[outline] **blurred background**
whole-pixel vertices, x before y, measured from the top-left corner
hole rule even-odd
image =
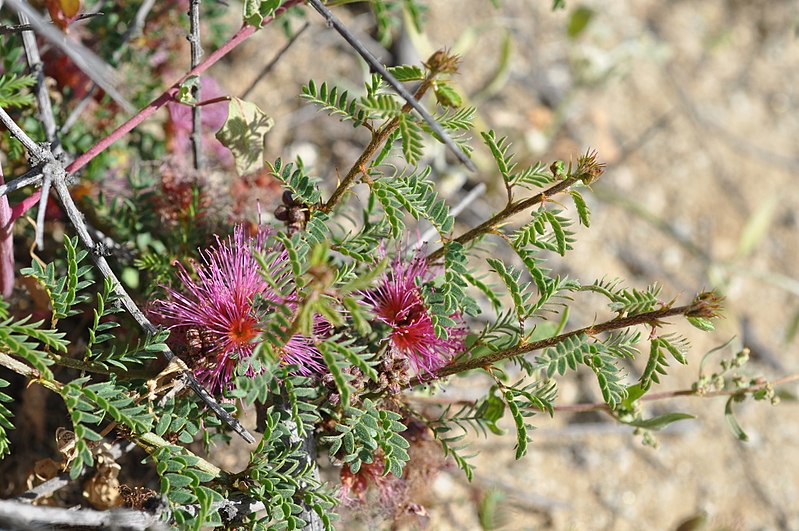
[[[717,288],[727,296],[727,312],[712,334],[701,333],[682,322],[674,328],[692,340],[689,366],[676,366],[656,391],[687,389],[696,379],[703,354],[733,338],[730,346],[708,361],[710,371],[744,345],[752,350],[744,374],[776,379],[799,371],[799,213],[799,112],[799,4],[791,0],[566,2],[566,8],[552,11],[552,2],[466,0],[429,3],[423,37],[408,26],[394,31],[398,42],[388,51],[375,41],[374,17],[355,8],[338,12],[379,57],[389,63],[419,62],[439,48],[450,48],[464,58],[456,84],[479,111],[478,130],[492,128],[509,137],[521,163],[574,159],[590,148],[608,165],[606,173],[586,196],[593,213],[592,228],[579,230],[576,248],[554,267],[588,284],[597,278],[624,277],[637,289],[656,281],[663,285],[663,298],[687,301],[699,290]],[[558,413],[553,420],[539,415],[528,457],[514,461],[515,433],[477,440],[476,477],[470,485],[455,466],[445,470],[420,496],[433,529],[799,529],[799,421],[799,408],[791,398],[796,385],[786,385],[780,405],[750,401],[735,406],[736,415],[750,441],[740,442],[724,421],[725,398],[682,398],[647,404],[647,414],[683,411],[698,416],[657,433],[659,450],[642,445],[641,438],[601,414]],[[331,81],[357,91],[369,71],[336,34],[313,16],[310,27],[248,96],[277,120],[269,142],[277,157],[295,153],[330,183],[355,160],[365,142],[350,126],[331,120],[296,98],[306,80]],[[501,207],[504,197],[486,149],[476,141],[477,174],[468,174],[441,151],[431,160],[453,205],[482,181],[488,190],[459,217],[463,231]],[[287,41],[278,28],[269,27],[213,73],[227,91],[239,95],[251,85],[272,54]],[[560,378],[562,404],[601,400],[595,382],[580,375]],[[572,310],[569,327],[584,326],[609,315],[601,300],[588,298]],[[471,390],[490,385],[486,378],[454,380],[448,399],[469,398]]]

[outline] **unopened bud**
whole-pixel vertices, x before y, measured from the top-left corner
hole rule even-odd
[[[429,58],[425,65],[433,74],[445,73],[450,74],[457,72],[457,68],[460,61],[460,57],[453,54],[446,50],[438,50]]]
[[[589,185],[596,181],[601,176],[604,171],[606,164],[597,161],[597,151],[588,151],[587,153],[578,159],[578,165],[576,175],[584,184]]]

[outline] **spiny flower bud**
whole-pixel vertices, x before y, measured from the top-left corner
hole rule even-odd
[[[594,151],[587,151],[586,154],[579,158],[577,169],[575,176],[583,182],[584,184],[589,185],[593,183],[601,176],[607,164],[596,161],[597,153],[594,149]]]
[[[457,72],[458,65],[461,59],[459,56],[452,54],[447,50],[438,50],[428,59],[424,66],[428,68],[432,74],[442,74],[440,73],[451,74]]]
[[[685,313],[686,317],[695,317],[709,319],[718,317],[722,308],[724,298],[715,291],[699,293],[692,303],[690,310]]]

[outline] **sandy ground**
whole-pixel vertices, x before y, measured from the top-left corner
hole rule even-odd
[[[799,370],[794,328],[799,317],[799,286],[796,173],[799,168],[799,91],[798,4],[790,1],[671,2],[637,1],[568,3],[566,11],[550,12],[550,2],[501,1],[498,10],[483,0],[431,2],[425,40],[414,42],[421,58],[438,47],[450,47],[464,56],[458,85],[480,105],[479,127],[511,136],[522,161],[564,159],[594,147],[608,164],[607,173],[589,196],[594,221],[590,230],[581,230],[576,248],[557,269],[588,283],[598,277],[625,277],[637,288],[657,280],[664,285],[664,296],[688,298],[698,290],[714,287],[726,293],[728,312],[715,333],[704,335],[684,324],[674,327],[693,342],[689,367],[676,367],[658,390],[686,389],[696,378],[701,354],[735,336],[754,350],[748,373],[774,378]],[[529,456],[518,462],[513,459],[514,435],[477,440],[477,476],[470,486],[455,469],[442,473],[424,497],[432,529],[478,529],[477,500],[499,496],[497,529],[799,529],[799,423],[799,406],[785,399],[779,406],[750,402],[737,406],[738,416],[750,437],[748,444],[737,441],[723,419],[724,398],[691,399],[651,404],[646,412],[686,411],[699,417],[658,434],[660,449],[641,446],[640,437],[600,416],[558,414],[553,421],[540,416]],[[300,105],[293,96],[307,79],[336,81],[356,89],[365,71],[334,34],[314,19],[309,31],[250,96],[277,118],[272,146],[289,145],[311,159],[318,174],[332,176],[353,161],[364,138]],[[484,151],[475,154],[481,171],[467,179],[487,182],[490,191],[460,219],[467,225],[490,213],[502,201]],[[265,47],[277,48],[285,39],[271,29],[244,48],[235,61],[266,64]],[[598,399],[598,392],[590,378],[562,378],[562,403]],[[588,299],[573,309],[571,325],[582,326],[606,314],[597,299]],[[566,36],[569,18],[579,6],[593,10],[593,19],[576,39]],[[455,384],[451,396],[468,396],[487,381],[479,379]],[[248,85],[255,73],[222,80],[233,93]],[[507,69],[496,74],[504,36],[512,43]],[[348,22],[361,31],[368,29],[368,17],[353,15]],[[450,167],[455,184],[464,171]]]

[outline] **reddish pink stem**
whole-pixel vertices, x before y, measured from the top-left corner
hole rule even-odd
[[[11,220],[12,222],[19,218],[31,208],[38,203],[41,195],[41,189],[38,189],[15,205],[11,209]]]
[[[14,283],[14,263],[13,240],[13,214],[8,202],[8,196],[5,195],[0,198],[0,295],[4,298],[10,297],[13,291]],[[4,179],[1,165],[0,168],[0,185],[4,184]]]
[[[106,137],[101,140],[94,146],[74,160],[65,170],[70,174],[82,168],[98,155],[123,136],[135,128],[159,109],[174,99],[179,90],[180,85],[189,77],[203,73],[257,31],[256,27],[245,25],[227,42],[171,86],[169,89]],[[290,0],[274,12],[273,16],[263,20],[262,26],[269,24],[289,8],[303,2],[305,0]]]
[[[200,107],[232,100],[230,96],[221,96],[203,101],[194,104],[195,107]]]

